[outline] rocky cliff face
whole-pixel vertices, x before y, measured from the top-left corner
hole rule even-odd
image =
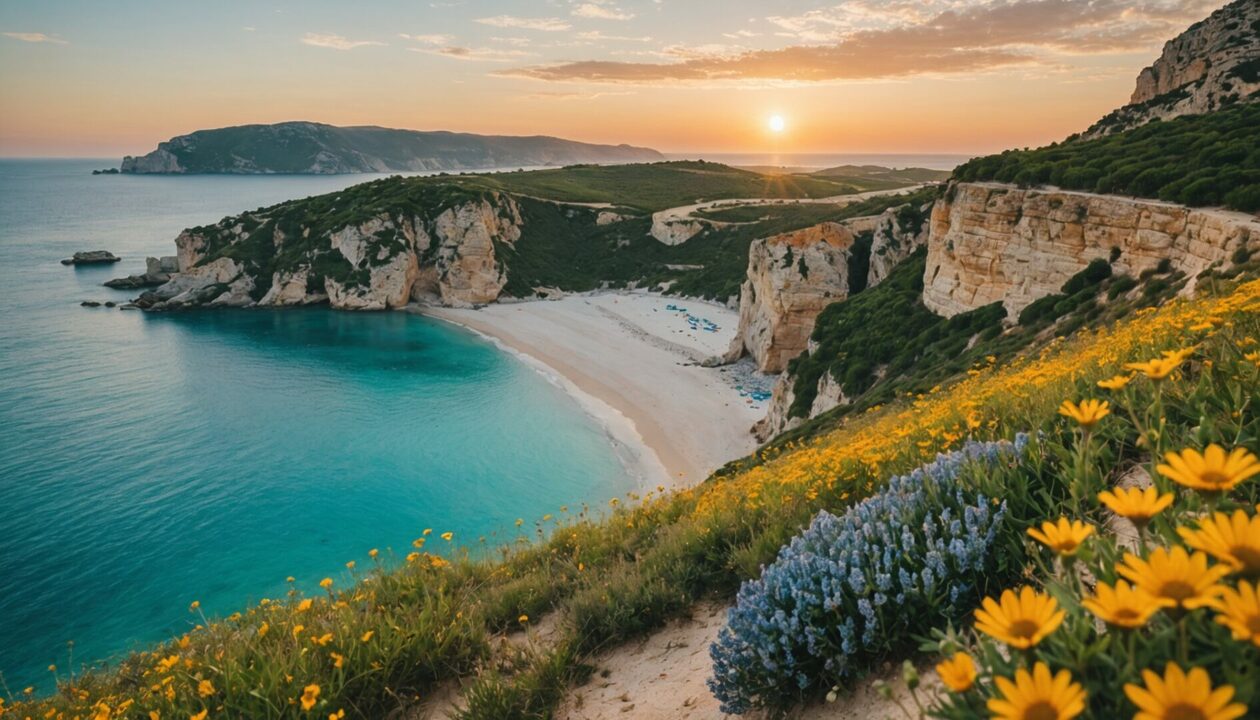
[[[923,221],[930,209],[930,205],[919,208],[906,205],[899,208],[891,208],[876,217],[871,229],[872,239],[866,287],[874,287],[886,279],[893,269],[927,241],[927,226]],[[851,223],[846,222],[854,232],[859,232]]]
[[[512,245],[519,238],[522,221],[518,205],[510,196],[490,192],[480,198],[465,198],[442,207],[384,211],[360,221],[322,229],[279,217],[281,206],[223,220],[215,226],[187,230],[176,239],[179,272],[165,284],[139,297],[137,304],[148,309],[172,309],[202,305],[281,306],[327,303],[334,308],[350,310],[380,310],[402,307],[414,298],[434,299],[447,306],[471,306],[495,301],[508,278],[496,255],[496,244]]]
[[[1260,222],[1252,215],[1207,209],[1194,209],[1163,202],[1053,190],[1028,190],[991,183],[961,183],[952,185],[931,213],[923,300],[928,309],[948,317],[995,302],[1003,302],[1012,317],[1036,299],[1057,292],[1065,282],[1094,259],[1118,254],[1112,265],[1116,272],[1135,275],[1166,260],[1192,278],[1214,263],[1226,263],[1238,247],[1260,248]]]
[[[1108,115],[1086,131],[1085,137],[1096,137],[1142,125],[1154,120],[1210,112],[1230,104],[1260,100],[1260,3],[1255,0],[1236,0],[1190,28],[1166,44],[1160,57],[1150,66],[1141,71],[1129,103]]]
[[[746,353],[753,357],[761,371],[777,373],[785,369],[788,361],[805,349],[816,318],[825,306],[849,296],[848,265],[855,235],[840,223],[829,222],[755,241],[751,244],[747,278],[741,288],[739,329],[726,358],[734,360]]]

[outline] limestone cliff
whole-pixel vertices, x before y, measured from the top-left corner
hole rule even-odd
[[[866,287],[874,287],[888,277],[892,270],[927,241],[927,227],[924,221],[932,205],[928,204],[922,207],[903,206],[889,209],[877,216],[871,229],[872,238]],[[855,232],[859,232],[849,221],[845,223]]]
[[[225,219],[216,225],[186,230],[176,238],[179,271],[165,284],[140,296],[135,303],[147,309],[172,309],[202,305],[281,306],[327,303],[334,308],[350,310],[380,310],[402,307],[414,298],[434,299],[448,306],[469,306],[496,301],[508,278],[496,254],[496,245],[510,246],[519,239],[522,221],[518,205],[511,196],[494,192],[440,197],[392,208],[352,221],[343,220],[333,198],[331,207],[316,209],[285,204]]]
[[[849,295],[848,266],[855,235],[843,225],[832,221],[798,230],[757,240],[750,245],[747,278],[741,287],[739,329],[726,358],[733,360],[746,353],[753,357],[761,371],[776,373],[784,370],[788,362],[805,349],[816,317],[826,305],[843,299]]]
[[[1157,119],[1164,120],[1179,116],[1207,113],[1238,102],[1251,102],[1260,99],[1260,3],[1255,0],[1235,0],[1168,42],[1158,60],[1140,72],[1129,103],[1104,117],[1084,133],[1085,137],[1096,137],[1139,126]]]
[[[1247,214],[1208,209],[1195,209],[1163,202],[1067,191],[1024,189],[992,183],[956,183],[936,203],[931,213],[923,303],[939,315],[950,316],[1001,301],[1012,317],[1036,299],[1059,291],[1063,283],[1094,259],[1116,257],[1112,264],[1117,273],[1136,275],[1165,261],[1192,278],[1214,263],[1226,263],[1238,247],[1260,247],[1260,221]]]

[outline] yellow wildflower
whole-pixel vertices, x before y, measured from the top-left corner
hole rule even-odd
[[[1178,453],[1172,452],[1165,454],[1166,464],[1157,465],[1157,470],[1163,475],[1186,487],[1200,491],[1219,492],[1228,490],[1260,472],[1260,460],[1245,448],[1238,447],[1227,453],[1220,445],[1210,444],[1202,454],[1190,447]]]
[[[936,665],[937,672],[943,683],[952,691],[956,693],[966,692],[973,686],[977,675],[974,663],[969,655],[960,651],[949,658]]]

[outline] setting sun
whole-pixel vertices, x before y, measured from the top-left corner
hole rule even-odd
[[[768,127],[771,132],[776,133],[782,133],[786,128],[786,121],[784,117],[776,114],[771,116],[768,121]]]

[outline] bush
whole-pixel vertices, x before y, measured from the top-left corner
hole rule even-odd
[[[833,682],[859,677],[878,659],[906,646],[913,636],[970,610],[992,562],[990,547],[1006,513],[1005,501],[995,508],[991,500],[958,480],[965,467],[972,463],[990,466],[1023,450],[1028,438],[1020,436],[1014,445],[1006,442],[971,443],[905,475],[892,478],[885,489],[838,517],[821,510],[806,531],[792,540],[758,579],[744,583],[716,643],[709,648],[715,671],[709,685],[727,713],[742,713],[756,706],[784,707]]]

